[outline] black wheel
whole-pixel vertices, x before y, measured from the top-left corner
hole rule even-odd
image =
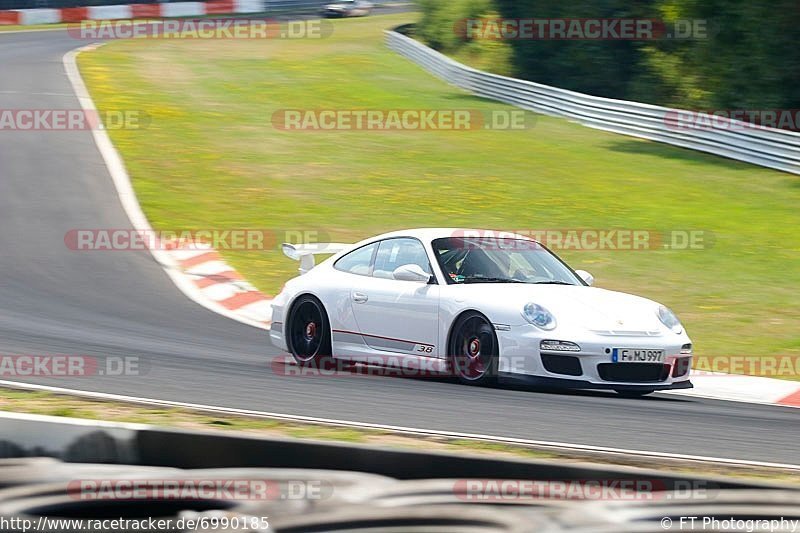
[[[652,393],[655,389],[637,390],[633,390],[617,389],[614,391],[622,397],[631,398],[639,398]]]
[[[476,312],[468,312],[458,318],[452,329],[448,350],[450,367],[457,378],[463,383],[477,385],[487,385],[492,384],[496,381],[498,365],[499,348],[493,326],[484,316]]]
[[[298,365],[307,366],[320,363],[330,357],[331,351],[330,329],[328,318],[323,305],[318,299],[310,295],[304,295],[299,298],[292,307],[287,327],[288,337],[288,347]]]

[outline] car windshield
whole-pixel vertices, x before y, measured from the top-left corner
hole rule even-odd
[[[432,240],[432,246],[436,257],[445,275],[448,284],[487,283],[518,283],[541,284],[586,285],[579,277],[555,255],[540,244],[531,240],[508,238],[480,237],[449,237]]]

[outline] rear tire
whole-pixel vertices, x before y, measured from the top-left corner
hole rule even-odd
[[[317,366],[331,358],[331,338],[330,325],[327,314],[323,305],[316,297],[309,295],[302,295],[292,306],[286,328],[288,348],[297,364],[304,367]]]
[[[616,389],[615,392],[619,395],[626,398],[640,398],[652,393],[656,390],[652,389],[642,390],[632,390]]]
[[[448,347],[449,368],[461,383],[472,385],[493,385],[497,380],[499,349],[497,338],[492,325],[484,316],[477,312],[472,311],[463,314],[458,318],[453,326]]]

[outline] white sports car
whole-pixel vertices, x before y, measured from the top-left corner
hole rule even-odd
[[[462,383],[487,384],[500,378],[519,380],[538,386],[612,389],[623,395],[640,396],[657,390],[691,388],[689,377],[693,346],[677,317],[667,308],[643,297],[591,287],[594,278],[587,272],[573,269],[539,242],[520,235],[479,230],[428,228],[399,231],[376,236],[354,244],[283,244],[283,254],[300,262],[301,275],[288,281],[273,302],[273,319],[270,336],[274,345],[291,353],[298,365],[310,366],[334,359],[373,364],[382,362],[455,375]],[[335,254],[315,267],[314,255]]]
[[[374,4],[365,0],[339,0],[339,1],[323,6],[321,13],[322,17],[350,17],[365,16],[369,15],[374,7]]]

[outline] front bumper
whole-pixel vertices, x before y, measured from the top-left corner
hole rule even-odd
[[[288,351],[288,348],[283,331],[283,323],[273,321],[270,326],[269,334],[271,343],[275,347],[284,351]]]
[[[689,376],[692,355],[681,352],[683,346],[692,342],[686,335],[612,335],[583,331],[564,331],[544,332],[531,325],[524,325],[496,331],[500,345],[499,371],[501,379],[509,381],[519,381],[543,387],[609,389],[620,390],[663,390],[693,388]],[[667,359],[663,362],[643,363],[614,362],[612,358],[613,348],[631,348],[665,350]],[[577,352],[540,351],[540,342],[544,339],[567,341],[578,344],[581,349]]]
[[[668,384],[656,383],[613,383],[609,382],[598,383],[577,379],[567,379],[500,372],[498,376],[500,383],[512,384],[516,383],[539,388],[580,389],[618,390],[635,391],[654,391],[684,389],[691,389],[693,385],[690,380],[676,381]]]

